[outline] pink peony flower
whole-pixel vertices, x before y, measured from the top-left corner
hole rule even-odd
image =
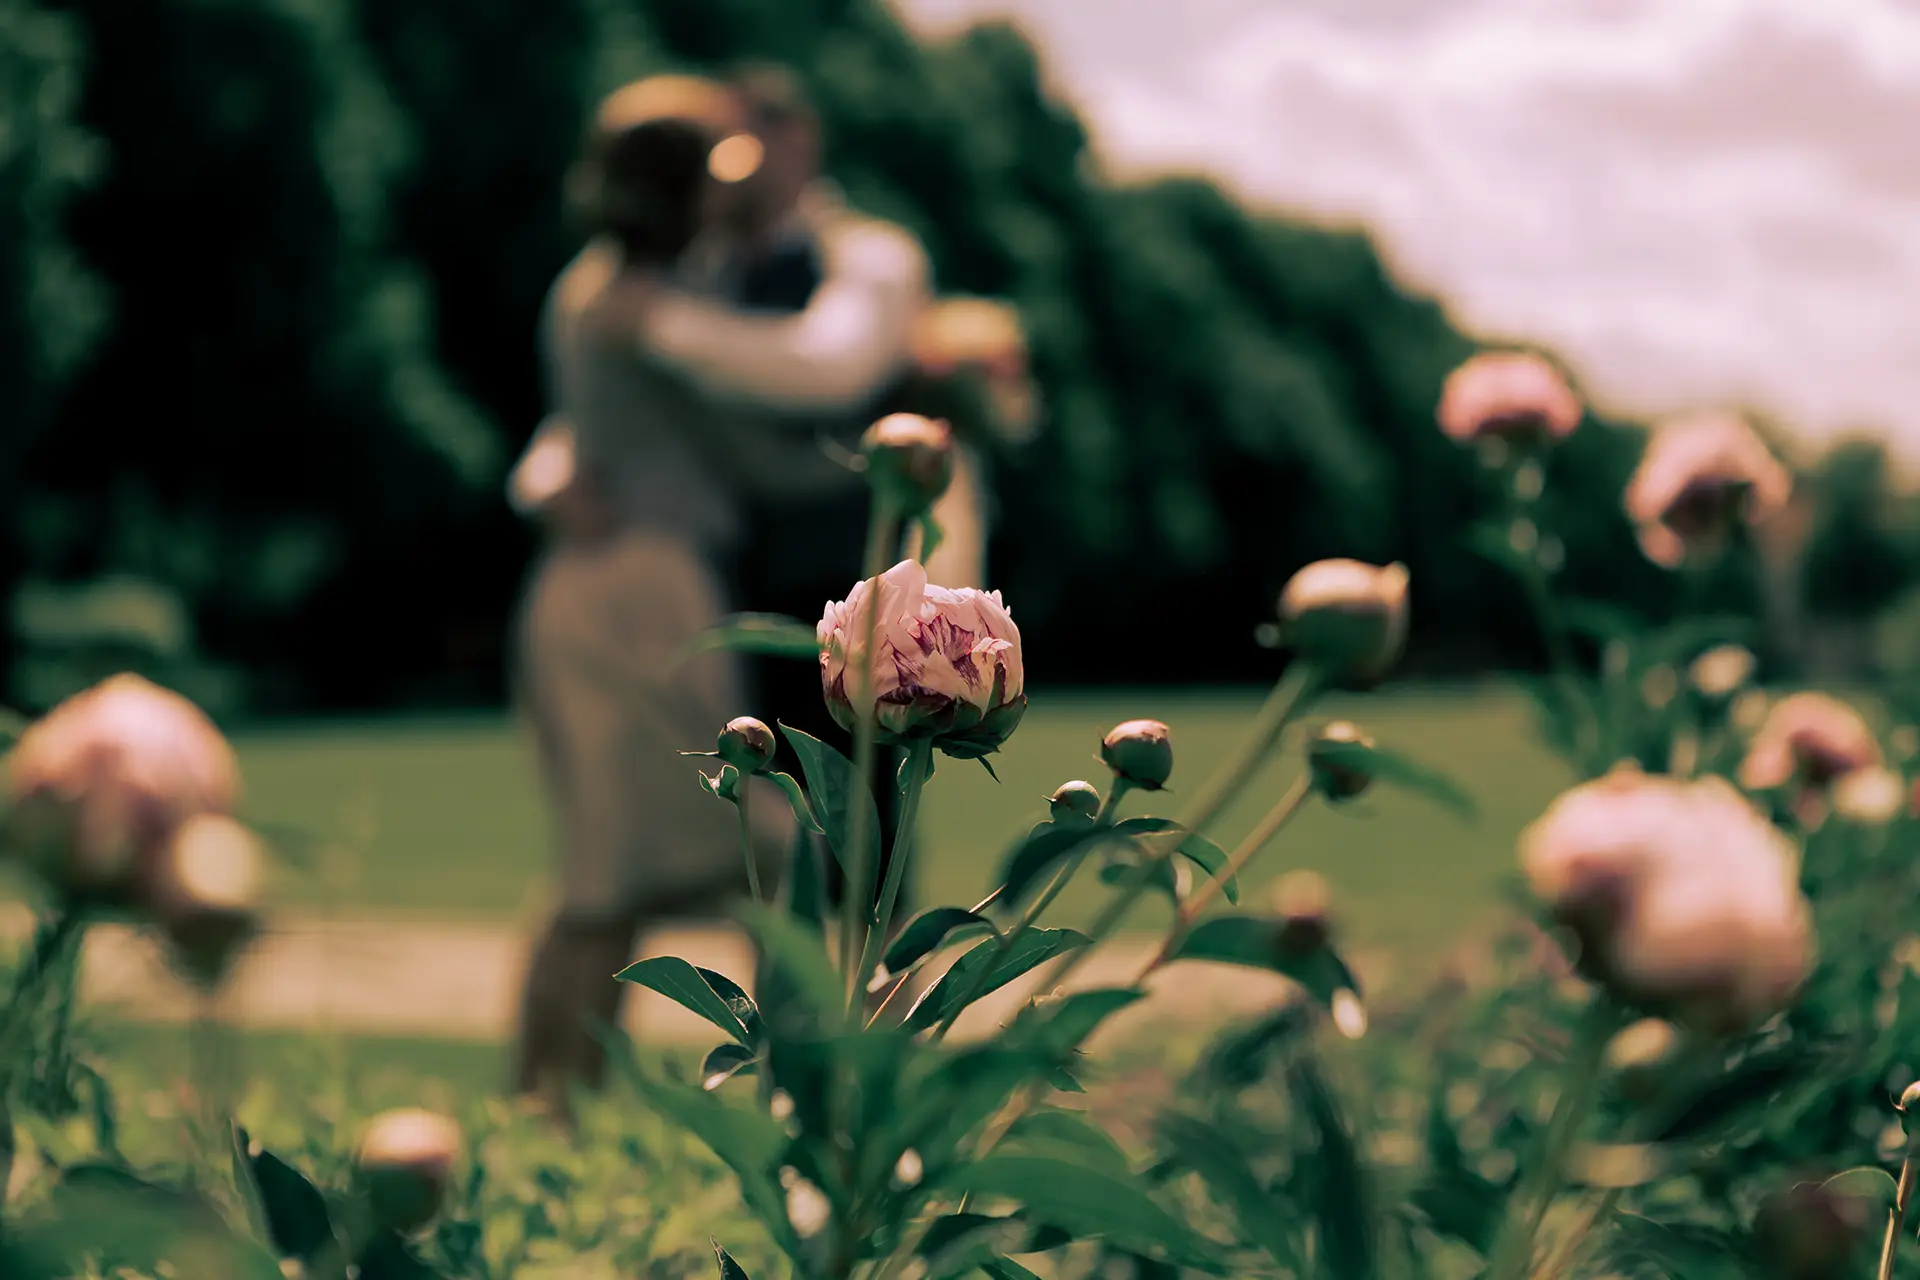
[[[122,895],[161,854],[181,826],[199,814],[230,814],[237,800],[239,781],[235,753],[213,723],[194,704],[135,675],[118,675],[64,702],[26,730],[7,760],[6,791],[17,810],[33,854],[55,882],[78,894]]]
[[[1562,439],[1577,429],[1582,417],[1582,404],[1558,369],[1539,356],[1517,350],[1479,353],[1456,368],[1445,381],[1437,414],[1439,425],[1448,438],[1467,443],[1486,438],[1548,440]]]
[[[857,583],[845,602],[830,602],[818,627],[823,688],[830,713],[849,732],[862,717],[873,717],[881,741],[896,742],[930,736],[945,754],[975,759],[995,751],[1017,726],[1026,706],[1020,635],[998,593],[930,585],[920,563],[908,559],[877,578]],[[868,611],[878,600],[873,653],[864,652]]]
[[[1848,704],[1818,692],[1801,692],[1782,699],[1772,707],[1752,739],[1738,772],[1740,784],[1750,791],[1768,791],[1791,785],[1795,787],[1794,808],[1805,824],[1814,827],[1824,815],[1826,797],[1839,780],[1856,771],[1880,766],[1883,758],[1879,743],[1864,718]]]
[[[1520,837],[1520,860],[1536,896],[1579,942],[1578,968],[1621,1000],[1706,1031],[1730,1031],[1762,1019],[1787,1003],[1812,967],[1814,948],[1809,905],[1800,891],[1795,847],[1722,778],[1685,782],[1626,769],[1566,791]]]
[[[1677,567],[1690,553],[1715,546],[1736,518],[1757,525],[1786,507],[1792,488],[1791,475],[1744,420],[1729,414],[1702,414],[1676,420],[1655,431],[1625,493],[1626,512],[1638,528],[1643,549],[1650,559],[1666,567]]]

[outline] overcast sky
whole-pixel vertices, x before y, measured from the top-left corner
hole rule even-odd
[[[1567,355],[1598,399],[1621,411],[1651,415],[1723,400],[1758,404],[1811,434],[1868,428],[1889,433],[1907,462],[1920,462],[1920,0],[895,0],[910,20],[929,29],[978,16],[1012,16],[1032,34],[1061,90],[1081,107],[1104,160],[1118,172],[1206,169],[1258,200],[1327,219],[1365,221],[1404,277],[1441,294],[1472,330],[1542,338]]]

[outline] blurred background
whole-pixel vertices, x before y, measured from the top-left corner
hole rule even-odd
[[[1901,0],[1101,0],[0,0],[0,668],[11,704],[37,712],[111,667],[141,669],[234,721],[480,711],[488,728],[435,736],[446,794],[415,778],[411,797],[472,831],[387,829],[396,847],[541,840],[523,759],[505,753],[505,640],[534,539],[502,501],[502,479],[544,411],[532,338],[543,293],[576,247],[562,215],[561,178],[592,102],[630,76],[760,56],[798,68],[823,109],[830,171],[857,206],[907,225],[930,249],[940,290],[1007,297],[1025,316],[1047,417],[1035,442],[996,461],[1000,518],[989,562],[1021,625],[1038,687],[1264,683],[1278,664],[1255,634],[1293,570],[1328,554],[1408,563],[1416,592],[1409,682],[1427,685],[1534,667],[1538,642],[1510,577],[1466,540],[1485,497],[1474,460],[1434,429],[1441,379],[1480,342],[1534,343],[1564,360],[1597,409],[1552,463],[1570,589],[1657,617],[1673,608],[1677,584],[1640,556],[1617,499],[1653,417],[1700,406],[1745,408],[1801,474],[1800,500],[1759,581],[1719,583],[1728,607],[1752,613],[1775,674],[1863,680],[1905,662],[1920,612],[1920,503],[1900,482],[1920,446],[1920,372],[1907,315],[1920,282],[1919,10]],[[371,749],[308,737],[254,747],[270,810],[336,818]],[[514,821],[458,812],[463,788],[512,775]],[[1506,704],[1462,704],[1447,714],[1520,735]],[[1506,747],[1472,756],[1468,770],[1511,765]],[[404,735],[384,748],[426,769]]]

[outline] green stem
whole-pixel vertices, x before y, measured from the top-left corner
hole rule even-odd
[[[841,924],[841,957],[846,969],[849,1010],[858,1008],[863,995],[860,971],[865,942],[864,927],[873,912],[875,860],[869,848],[868,806],[858,802],[861,790],[870,786],[876,752],[877,729],[872,658],[878,627],[880,576],[890,567],[887,560],[898,544],[899,515],[895,504],[883,494],[876,494],[871,512],[864,556],[863,580],[868,584],[866,609],[856,623],[864,635],[857,655],[849,654],[849,667],[855,686],[848,691],[856,713],[850,801],[847,832],[845,892]]]
[[[858,976],[858,990],[863,996],[876,969],[881,953],[890,933],[906,868],[911,858],[920,802],[931,760],[932,742],[930,738],[915,739],[907,752],[904,765],[906,776],[893,846],[893,853],[880,894],[879,904],[863,943]]]
[[[1232,853],[1226,866],[1218,876],[1211,877],[1181,904],[1163,945],[1135,980],[1135,985],[1145,982],[1151,974],[1168,963],[1201,914],[1222,890],[1225,883],[1239,876],[1255,856],[1278,835],[1301,810],[1313,793],[1312,777],[1309,773],[1302,776]]]
[[[1191,831],[1203,833],[1264,762],[1288,724],[1321,687],[1319,677],[1305,662],[1296,661],[1278,681],[1242,741],[1202,787],[1181,823]]]
[[[1877,1280],[1892,1280],[1898,1253],[1898,1247],[1912,1199],[1917,1174],[1916,1163],[1917,1154],[1911,1145],[1903,1163],[1894,1206],[1890,1207],[1877,1270]]]
[[[1119,802],[1130,788],[1124,779],[1117,778],[1085,838],[1078,844],[1043,892],[1035,899],[997,943],[992,962],[981,968],[963,1000],[957,1003],[937,1027],[930,1038],[934,1044],[944,1040],[963,1011],[979,998],[982,989],[1021,936],[1032,927],[1076,875],[1099,842],[1101,833],[1112,826]]]
[[[752,778],[743,776],[735,789],[734,802],[737,812],[751,898],[756,906],[764,905],[765,899],[760,878],[751,824],[749,804]]]
[[[1489,1280],[1523,1280],[1530,1272],[1534,1244],[1542,1223],[1563,1182],[1566,1158],[1595,1096],[1600,1078],[1604,1051],[1616,1024],[1615,1009],[1605,997],[1596,993],[1579,1026],[1552,1116],[1536,1136],[1518,1189],[1495,1244],[1487,1274]]]
[[[1520,557],[1525,567],[1519,575],[1547,651],[1550,677],[1557,688],[1567,715],[1575,718],[1576,741],[1589,777],[1605,771],[1605,729],[1600,712],[1581,688],[1571,637],[1553,601],[1550,583],[1538,557],[1538,539],[1543,536],[1533,500],[1520,495],[1511,477],[1508,487],[1509,525],[1523,519],[1535,530],[1535,550]]]

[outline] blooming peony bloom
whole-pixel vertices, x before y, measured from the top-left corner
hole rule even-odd
[[[1739,782],[1748,790],[1770,790],[1797,782],[1805,796],[1824,794],[1843,775],[1882,763],[1881,749],[1865,719],[1848,704],[1815,691],[1791,695],[1774,704],[1753,739],[1739,769]]]
[[[1579,942],[1578,967],[1621,1000],[1702,1030],[1724,1032],[1761,1020],[1788,1002],[1812,966],[1814,947],[1809,906],[1800,890],[1795,847],[1730,785],[1718,777],[1685,782],[1624,769],[1564,792],[1520,837],[1520,860],[1535,894]]]
[[[6,791],[15,808],[30,851],[55,881],[76,894],[118,896],[131,889],[139,872],[155,860],[184,822],[198,814],[232,812],[240,784],[234,751],[213,724],[194,704],[135,675],[120,675],[67,700],[27,729],[7,760]]]
[[[1026,706],[1020,635],[998,593],[931,585],[921,564],[908,559],[876,579],[858,582],[845,602],[829,602],[818,628],[823,689],[830,714],[849,732],[863,718],[872,718],[881,741],[895,743],[930,736],[946,755],[973,759],[995,752],[1017,726]],[[865,650],[870,610],[877,599],[871,655]]]
[[[1379,680],[1398,658],[1404,646],[1408,627],[1408,573],[1403,565],[1376,566],[1349,559],[1327,559],[1304,566],[1289,580],[1280,597],[1279,612],[1286,641],[1305,659],[1335,675],[1363,684]]]
[[[1582,404],[1559,371],[1545,359],[1527,352],[1507,351],[1479,353],[1455,369],[1445,381],[1437,414],[1440,427],[1449,438],[1467,443],[1487,438],[1545,441],[1562,438],[1574,432],[1582,418]]]
[[[1789,473],[1744,419],[1724,414],[1705,414],[1679,419],[1655,431],[1625,493],[1626,513],[1638,528],[1643,549],[1650,559],[1666,567],[1677,567],[1693,551],[1714,545],[1735,518],[1757,525],[1786,506],[1793,486]]]

